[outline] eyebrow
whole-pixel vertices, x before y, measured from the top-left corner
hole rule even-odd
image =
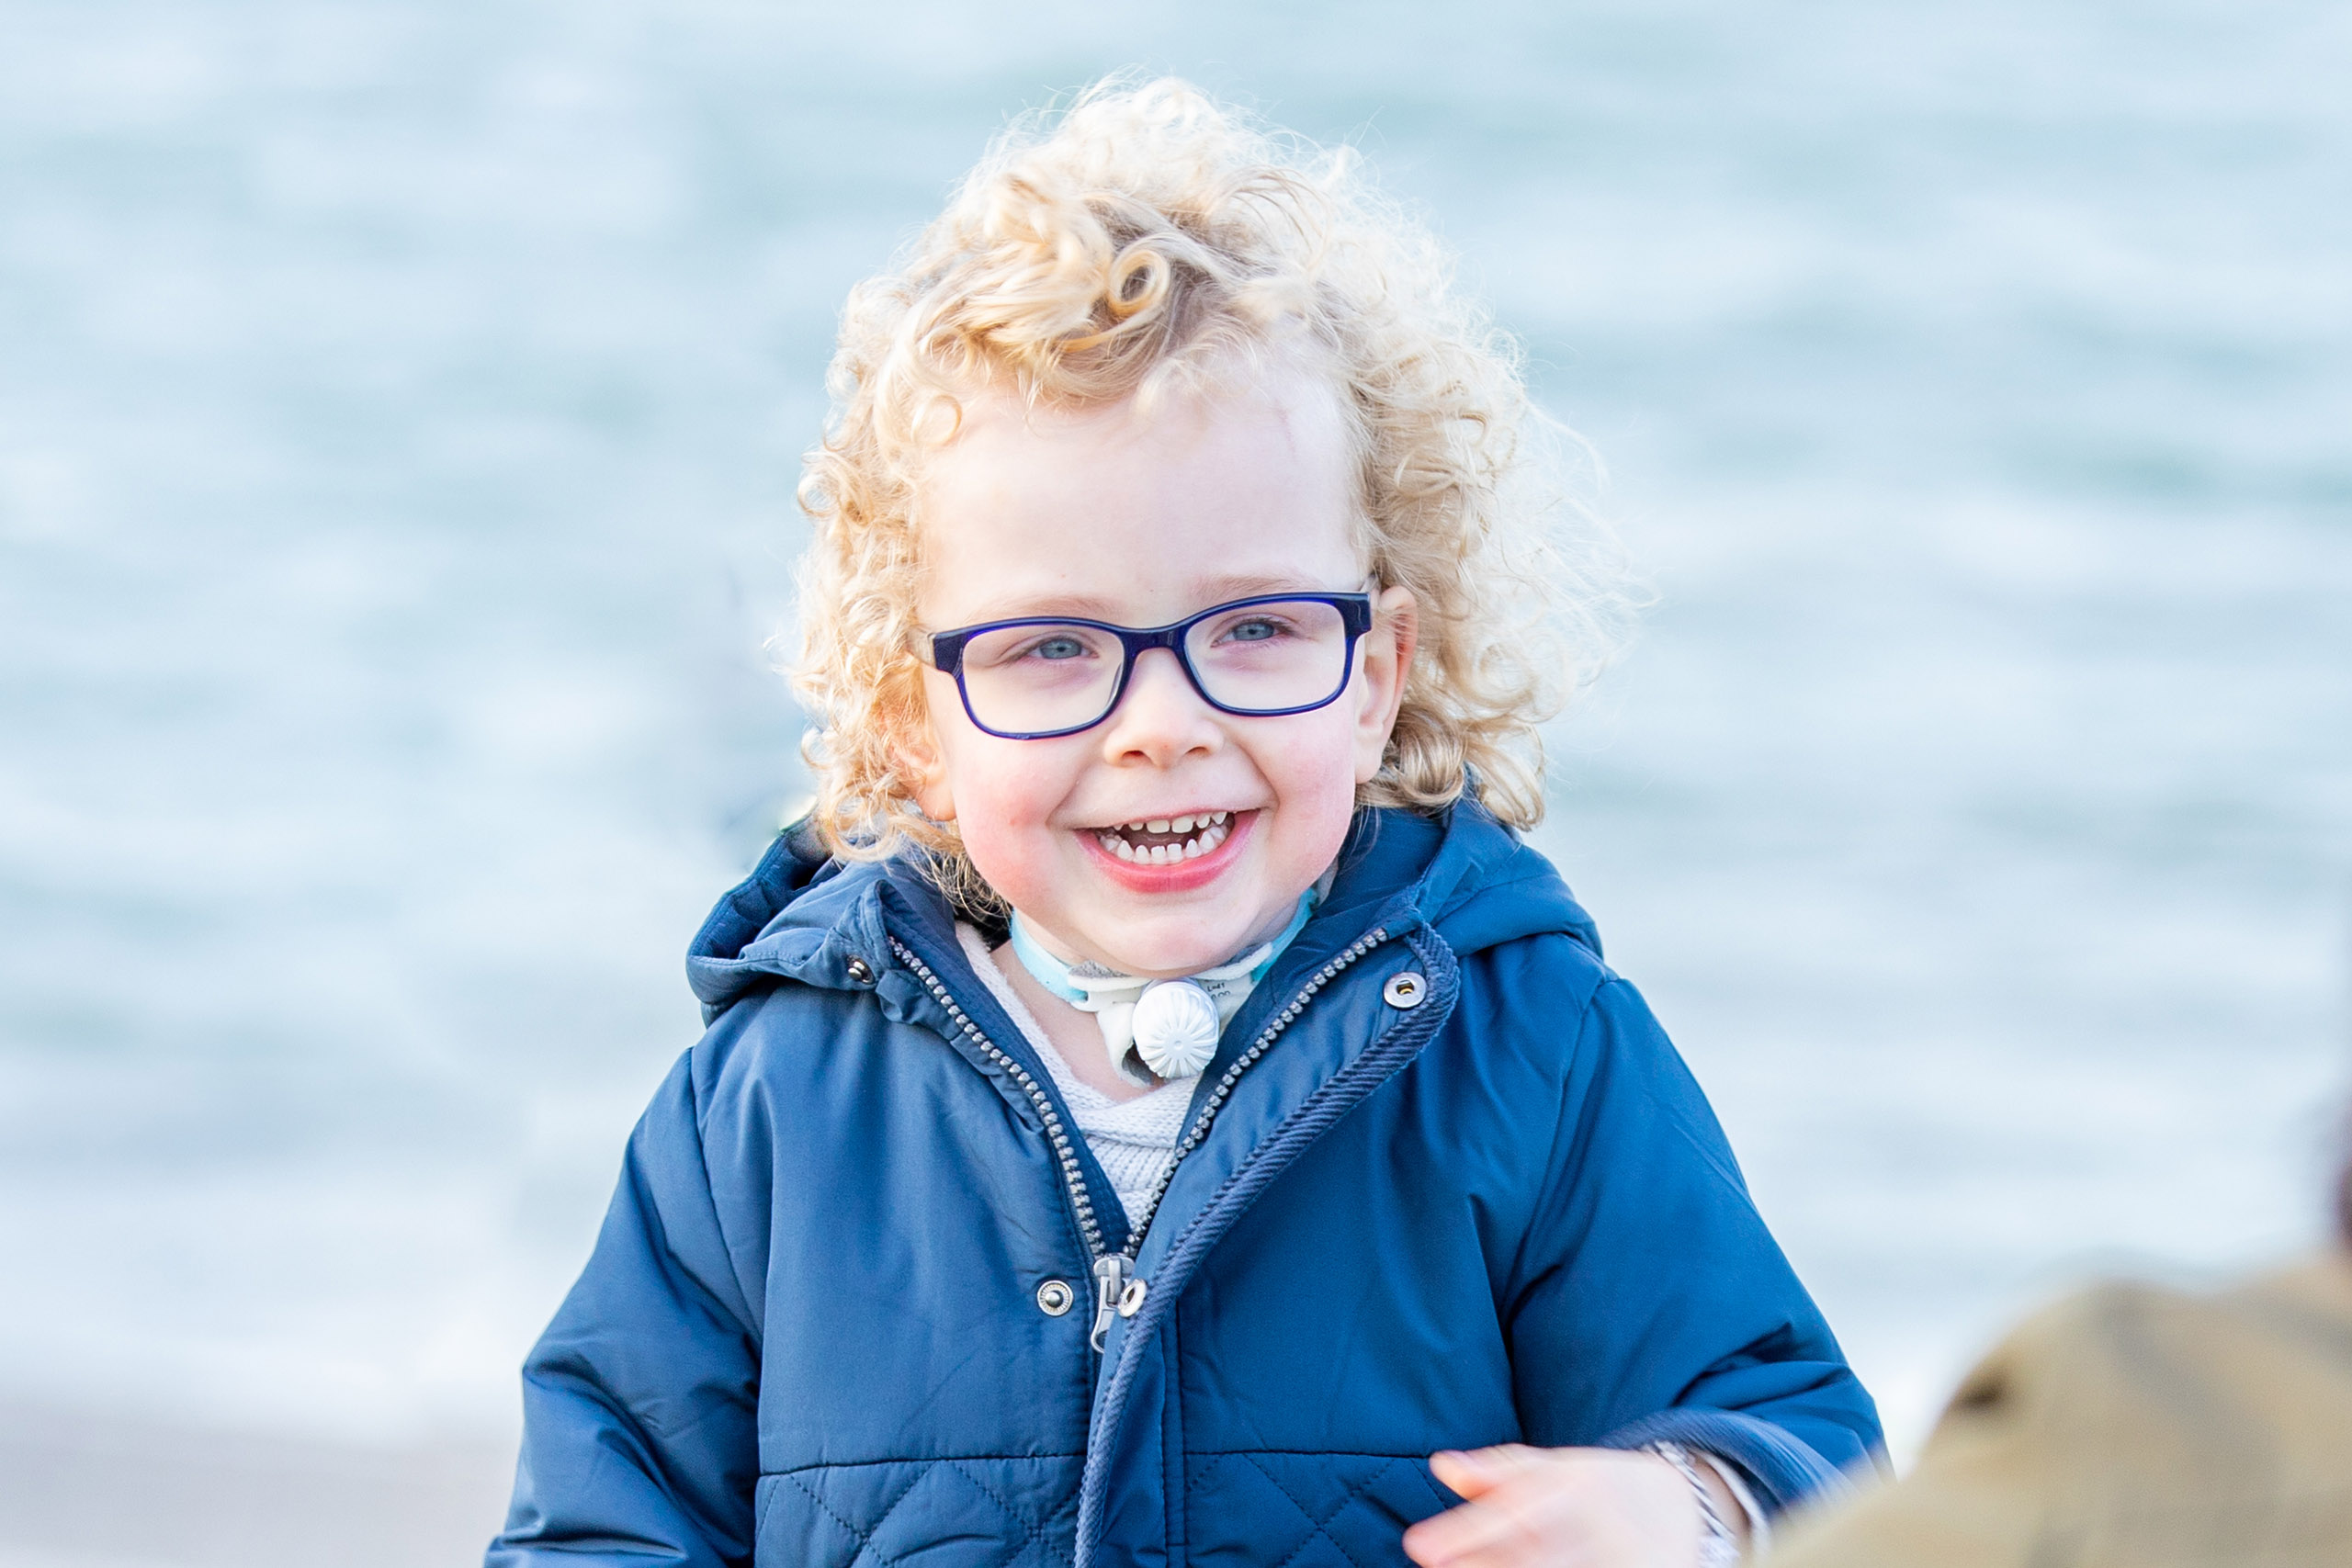
[[[1291,576],[1269,574],[1237,574],[1204,579],[1193,585],[1199,599],[1196,610],[1238,599],[1286,592],[1311,593],[1356,592],[1361,584],[1337,588]],[[1108,603],[1091,595],[1049,595],[1029,600],[1017,599],[982,618],[1011,619],[1061,615],[1108,622],[1116,619]]]

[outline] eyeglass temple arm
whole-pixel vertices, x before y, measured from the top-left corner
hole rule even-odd
[[[917,657],[942,673],[953,675],[957,673],[965,646],[969,634],[962,631],[927,633],[917,630],[909,639]]]

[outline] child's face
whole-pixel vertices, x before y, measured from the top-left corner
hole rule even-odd
[[[949,674],[924,672],[929,727],[905,748],[922,808],[935,820],[956,819],[974,866],[1066,960],[1091,959],[1127,973],[1170,976],[1206,968],[1277,932],[1337,852],[1350,824],[1356,785],[1376,772],[1396,716],[1414,637],[1412,595],[1396,587],[1380,592],[1349,684],[1334,703],[1301,715],[1237,717],[1205,704],[1169,651],[1145,652],[1114,711],[1092,729],[1048,739],[1001,739],[973,726]],[[931,631],[1023,615],[1064,615],[1137,628],[1166,625],[1226,601],[1272,592],[1362,592],[1368,568],[1356,545],[1351,460],[1330,391],[1300,375],[1276,374],[1238,390],[1170,400],[1147,418],[1127,404],[1080,413],[1024,410],[1002,394],[971,400],[958,437],[936,457],[922,486],[922,626]],[[1230,832],[1214,850],[1169,865],[1137,864],[1106,848],[1102,834],[1128,824],[1218,814]]]

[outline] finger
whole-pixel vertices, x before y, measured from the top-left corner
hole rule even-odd
[[[1471,1555],[1507,1549],[1513,1544],[1532,1545],[1524,1531],[1515,1529],[1510,1517],[1478,1504],[1466,1504],[1447,1512],[1418,1523],[1405,1532],[1402,1543],[1408,1556],[1423,1568],[1455,1568]]]
[[[1476,1498],[1504,1481],[1526,1472],[1540,1462],[1540,1451],[1521,1444],[1502,1444],[1474,1450],[1443,1450],[1430,1456],[1430,1467],[1437,1479],[1466,1499]]]
[[[1533,1550],[1547,1537],[1541,1526],[1548,1515],[1562,1512],[1535,1482],[1520,1479],[1501,1485],[1478,1501],[1464,1505],[1412,1526],[1404,1538],[1408,1552],[1427,1568],[1455,1563],[1471,1555],[1499,1550],[1514,1554]],[[1573,1515],[1557,1522],[1574,1534]]]
[[[1618,1557],[1596,1555],[1587,1543],[1515,1539],[1488,1545],[1448,1559],[1437,1568],[1621,1568],[1627,1560]],[[1419,1568],[1433,1568],[1423,1563]]]

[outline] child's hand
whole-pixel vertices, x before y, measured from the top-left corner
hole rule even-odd
[[[1420,1568],[1693,1568],[1704,1528],[1690,1485],[1672,1465],[1654,1454],[1585,1448],[1539,1449],[1513,1443],[1468,1452],[1446,1451],[1431,1456],[1431,1467],[1438,1479],[1468,1500],[1463,1506],[1412,1526],[1402,1538],[1406,1552]]]

